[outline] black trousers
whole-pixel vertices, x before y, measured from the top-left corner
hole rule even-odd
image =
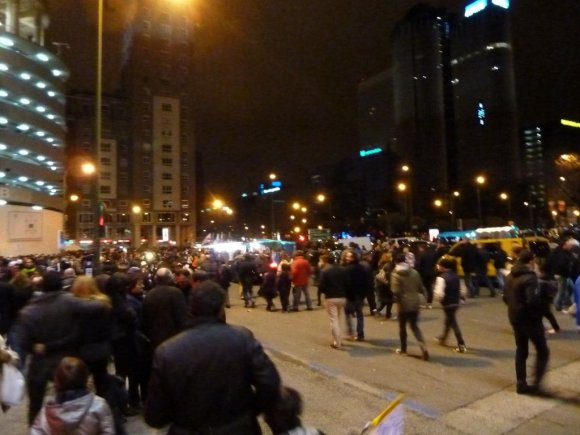
[[[536,352],[536,361],[534,377],[534,385],[539,385],[546,371],[549,358],[549,349],[546,342],[545,333],[541,317],[537,319],[529,319],[522,321],[512,323],[515,337],[516,347],[515,364],[516,376],[518,384],[523,385],[527,383],[527,376],[526,363],[529,353],[529,342],[531,341],[535,348]]]
[[[452,306],[447,306],[443,307],[445,315],[444,328],[442,335],[438,338],[444,343],[451,329],[453,331],[457,340],[457,344],[460,346],[465,344],[461,331],[457,322],[456,316],[459,306],[456,305]]]
[[[403,352],[407,352],[407,333],[406,326],[408,322],[411,329],[417,341],[419,342],[420,346],[424,346],[424,341],[422,333],[418,326],[418,321],[419,311],[412,311],[410,312],[399,312],[399,316],[398,318],[399,324],[400,348]]]

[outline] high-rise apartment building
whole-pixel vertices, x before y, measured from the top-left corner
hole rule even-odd
[[[0,235],[0,255],[19,255],[31,253],[54,253],[59,251],[63,219],[62,183],[64,170],[65,121],[65,83],[69,76],[68,69],[55,54],[46,49],[44,33],[49,22],[45,1],[0,0]]]
[[[142,0],[136,3],[135,15],[125,31],[123,41],[122,75],[119,92],[115,95],[104,95],[102,103],[102,121],[100,149],[95,151],[94,95],[77,93],[69,95],[69,163],[90,156],[100,158],[98,176],[98,198],[102,206],[100,212],[94,202],[96,196],[93,189],[97,184],[79,175],[74,178],[75,186],[84,186],[85,196],[77,203],[72,203],[68,226],[71,238],[87,242],[96,238],[97,220],[102,220],[101,237],[113,243],[131,243],[135,248],[145,243],[151,245],[186,245],[196,241],[196,154],[193,125],[193,16],[188,2],[171,2],[156,0]]]

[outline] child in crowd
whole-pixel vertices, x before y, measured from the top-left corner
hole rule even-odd
[[[115,435],[115,428],[111,411],[105,400],[89,391],[86,387],[89,375],[89,371],[81,359],[71,357],[64,357],[57,367],[54,380],[56,393],[55,399],[47,402],[36,418],[30,430],[30,435],[56,434],[87,435]]]
[[[275,435],[326,435],[321,431],[314,428],[303,426],[300,417],[303,410],[303,402],[300,393],[296,390],[290,387],[282,386],[279,400],[274,409],[265,419]]]

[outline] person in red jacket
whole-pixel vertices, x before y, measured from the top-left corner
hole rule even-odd
[[[293,289],[293,306],[291,311],[299,311],[299,306],[302,293],[304,293],[307,310],[312,311],[312,301],[309,293],[308,286],[311,273],[311,267],[309,261],[306,260],[302,251],[298,250],[295,253],[291,266]]]

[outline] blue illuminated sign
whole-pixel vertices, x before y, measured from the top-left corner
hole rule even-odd
[[[259,188],[260,194],[267,194],[276,192],[281,190],[282,186],[282,182],[278,180],[274,180],[269,183],[260,183]]]
[[[480,125],[485,125],[486,119],[486,111],[484,106],[482,102],[479,102],[477,108],[477,117]]]
[[[382,148],[376,147],[378,148],[375,148],[367,150],[360,150],[359,153],[360,157],[365,157],[371,155],[380,153],[383,151]]]
[[[474,15],[480,12],[486,8],[489,4],[489,0],[476,0],[465,7],[464,13],[464,17],[469,17]],[[491,3],[496,6],[506,9],[509,9],[510,5],[510,0],[491,0]]]

